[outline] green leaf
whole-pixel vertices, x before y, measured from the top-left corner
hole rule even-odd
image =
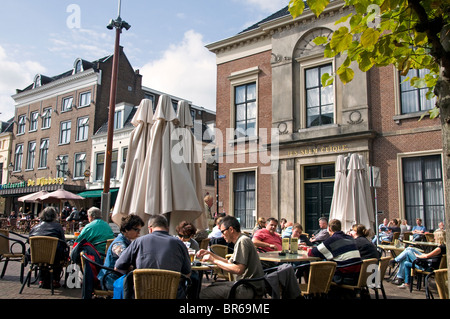
[[[312,12],[318,17],[328,5],[330,2],[330,0],[307,0],[307,3]]]
[[[371,53],[364,51],[359,56],[359,57],[358,61],[360,70],[364,72],[368,71],[374,64],[372,60],[371,59]]]
[[[324,73],[321,78],[321,83],[323,87],[325,87],[329,85],[333,84],[334,80],[334,76],[331,75],[327,73]]]
[[[317,45],[322,45],[328,42],[328,38],[324,36],[319,36],[321,37],[317,37],[312,41]]]
[[[361,44],[366,48],[368,48],[376,44],[377,43],[380,36],[380,32],[377,30],[371,28],[367,28],[363,33],[361,37]]]
[[[349,17],[353,15],[352,13],[349,14],[339,19],[335,22],[335,25],[337,25],[341,23],[343,23],[347,21]]]
[[[292,16],[294,19],[301,15],[303,13],[305,6],[304,2],[301,0],[290,0],[289,5],[289,11]]]
[[[440,113],[440,111],[438,107],[437,109],[436,105],[433,109],[429,110],[430,115],[430,119],[434,119],[438,117],[439,117]]]
[[[342,27],[335,31],[330,42],[330,47],[338,53],[347,50],[350,45],[352,41],[352,35],[348,32],[348,28],[346,27]]]
[[[340,79],[344,84],[348,83],[353,80],[354,75],[354,71],[350,68],[341,66],[337,71],[337,75],[338,74]]]

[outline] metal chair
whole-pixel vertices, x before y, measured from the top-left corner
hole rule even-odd
[[[26,259],[26,250],[25,246],[26,242],[20,240],[15,238],[10,237],[10,233],[8,230],[0,229],[0,262],[4,262],[2,273],[0,278],[4,277],[7,267],[9,261],[17,261],[21,263],[20,279],[20,283],[23,283],[24,274],[24,270],[27,262]],[[18,249],[14,248],[18,246]]]
[[[26,278],[21,287],[19,294],[21,294],[26,284],[30,285],[31,278],[31,274],[34,270],[38,270],[42,271],[44,269],[48,270],[50,274],[50,278],[51,294],[54,295],[53,278],[54,262],[58,243],[59,239],[55,237],[43,236],[34,236],[29,238],[31,260],[30,264],[30,268]]]
[[[117,271],[112,268],[107,267],[96,262],[87,256],[84,251],[80,253],[81,258],[81,262],[83,274],[83,291],[82,295],[83,299],[92,299],[92,297],[108,298],[112,298],[114,294],[114,291],[105,289],[102,288],[106,286],[104,282],[109,274],[113,274],[120,278],[123,274]],[[103,283],[100,282],[96,275],[102,269],[108,270],[103,279]]]

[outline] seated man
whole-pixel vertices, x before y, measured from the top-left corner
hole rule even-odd
[[[341,221],[334,219],[330,221],[328,229],[330,237],[318,246],[309,251],[308,255],[336,262],[337,266],[333,281],[339,284],[356,285],[358,280],[362,261],[359,251],[353,238],[341,231]]]
[[[95,246],[98,252],[105,254],[106,244],[106,240],[115,238],[114,234],[111,228],[108,223],[101,219],[101,210],[96,207],[92,207],[87,211],[89,223],[82,229],[78,237],[76,238],[75,243],[79,243],[83,239],[87,239],[85,240],[93,245],[100,242],[105,242],[101,244]]]
[[[412,230],[413,236],[413,241],[417,241],[422,240],[426,231],[425,225],[424,227],[422,224],[422,219],[418,218],[416,220],[416,226],[413,226]]]
[[[313,245],[317,245],[324,241],[330,237],[330,235],[328,231],[328,222],[326,218],[325,217],[321,217],[320,219],[319,217],[319,230],[318,230],[312,234],[310,241]]]
[[[166,218],[161,215],[152,215],[148,222],[149,234],[139,237],[130,244],[121,254],[115,265],[115,269],[120,272],[125,273],[132,269],[145,269],[149,268],[175,271],[190,277],[191,269],[191,263],[187,248],[182,241],[169,234],[169,225]],[[177,294],[177,298],[185,299],[185,292],[184,287],[180,286]]]
[[[278,220],[272,217],[266,220],[266,227],[257,231],[252,238],[252,240],[255,246],[265,252],[274,251],[282,251],[282,239],[280,235],[276,231]]]
[[[198,252],[197,256],[205,261],[213,263],[221,269],[237,275],[236,279],[239,280],[245,278],[256,278],[264,276],[262,266],[256,249],[249,237],[241,233],[239,221],[234,216],[225,216],[220,225],[220,229],[226,241],[234,243],[234,252],[230,259],[226,259],[216,255],[209,251],[203,249]],[[200,293],[200,299],[224,299],[228,298],[231,288],[235,282],[231,281],[219,281],[213,283],[207,287],[203,288]],[[254,298],[253,289],[243,285],[237,291],[236,297],[246,299]],[[264,281],[257,281],[252,284],[256,289],[258,295],[261,296],[264,292]]]

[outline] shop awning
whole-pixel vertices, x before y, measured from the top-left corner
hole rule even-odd
[[[94,190],[89,190],[76,194],[85,198],[92,198],[101,197],[102,192],[103,194],[103,189],[98,189]],[[117,188],[113,189],[110,189],[110,193],[112,194],[117,193],[119,189]]]

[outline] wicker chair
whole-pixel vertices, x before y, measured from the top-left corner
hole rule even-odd
[[[58,243],[59,239],[55,237],[43,236],[34,236],[29,238],[31,260],[30,264],[30,268],[26,278],[21,287],[19,294],[21,294],[26,284],[30,285],[31,278],[31,274],[33,270],[37,270],[48,269],[50,273],[50,278],[51,294],[54,295],[53,280],[53,270],[55,257]]]
[[[434,299],[434,298],[429,288],[429,283],[432,276],[434,276],[437,289],[439,296],[440,299],[449,299],[448,280],[448,268],[442,268],[444,269],[439,269],[432,272],[425,277],[426,295],[428,300],[429,299]]]
[[[182,276],[180,272],[158,269],[135,269],[133,272],[133,281],[134,285],[135,299],[176,299],[180,280]]]
[[[321,297],[328,294],[333,276],[335,272],[337,263],[329,261],[320,261],[318,262],[313,262],[309,264],[309,275],[307,284],[299,284],[301,291],[301,295],[307,298],[317,297],[317,296]]]
[[[211,238],[207,238],[203,239],[199,244],[199,248],[201,249],[203,249],[207,250],[209,245],[210,239]]]
[[[229,247],[225,245],[215,244],[210,246],[210,250],[215,254],[223,258],[227,258]],[[214,269],[214,277],[217,278],[221,278],[226,280],[227,281],[234,281],[234,275],[217,267],[217,268]]]
[[[8,230],[0,229],[0,262],[4,262],[2,273],[0,278],[4,277],[7,267],[9,261],[17,261],[21,263],[20,279],[20,283],[23,283],[24,274],[24,270],[26,265],[26,261],[25,254],[26,253],[25,242],[20,240],[16,238],[10,238]],[[14,248],[18,246],[18,250]]]
[[[385,290],[383,285],[383,281],[388,267],[389,265],[389,261],[393,258],[390,256],[386,257],[382,257],[379,261],[379,269],[378,267],[379,275],[379,280],[380,278],[379,286],[371,287],[374,291],[375,293],[376,299],[379,299],[378,290],[379,288],[381,291],[384,299],[387,299],[386,296]]]
[[[384,240],[380,243],[383,244],[387,244],[385,245],[394,244],[396,239],[399,239],[400,235],[400,232],[394,232],[393,234],[392,241],[389,242],[389,241]]]
[[[363,262],[361,266],[360,273],[357,284],[355,285],[351,285],[341,284],[337,285],[336,283],[332,282],[332,285],[339,288],[349,290],[355,293],[355,297],[363,298],[363,293],[365,292],[369,293],[368,291],[367,280],[371,274],[368,270],[369,266],[372,265],[378,265],[378,259],[374,258],[369,259],[363,260]]]

